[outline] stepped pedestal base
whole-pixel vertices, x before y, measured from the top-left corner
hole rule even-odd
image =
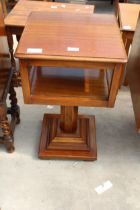
[[[77,127],[72,130],[66,130],[68,131],[62,129],[64,126],[61,120],[62,116],[63,115],[55,114],[45,114],[44,116],[41,135],[39,151],[39,158],[44,159],[66,159],[87,160],[96,160],[97,158],[96,140],[95,133],[96,133],[95,126],[95,118],[94,116],[90,116],[82,115],[77,117]]]

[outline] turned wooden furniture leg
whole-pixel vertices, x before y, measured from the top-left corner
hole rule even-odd
[[[14,51],[13,47],[14,43],[13,42],[13,38],[12,34],[8,28],[6,28],[7,39],[8,41],[9,51],[10,53],[12,66],[15,71],[16,67],[16,64],[14,56]]]
[[[15,117],[16,121],[16,124],[19,124],[20,122],[20,110],[18,105],[17,104],[17,100],[16,93],[14,89],[13,84],[10,88],[9,93],[10,94],[9,98],[11,102],[11,107],[9,111],[9,115],[10,113],[14,119]]]
[[[0,114],[1,112],[0,121],[0,128],[2,129],[3,137],[1,141],[0,139],[0,143],[1,143],[5,144],[8,152],[11,153],[14,151],[14,142],[13,133],[10,125],[7,119],[7,110],[6,110],[4,105],[1,105],[0,108]]]
[[[10,95],[9,98],[11,102],[11,107],[7,109],[6,103],[0,104],[0,127],[2,131],[2,135],[3,134],[0,138],[0,143],[5,145],[9,153],[13,152],[15,148],[14,147],[14,139],[13,134],[15,129],[15,125],[20,123],[20,110],[18,105],[17,104],[16,92],[15,91],[12,85],[11,86],[9,92]],[[11,120],[8,120],[7,114],[10,114],[11,116]]]
[[[7,35],[5,29],[4,21],[4,17],[1,5],[0,3],[0,21],[2,24],[2,29],[1,31],[2,33],[0,37],[0,48],[0,55],[1,53],[0,60],[0,131],[2,131],[0,137],[0,144],[1,144],[5,145],[9,153],[14,151],[14,138],[13,134],[14,134],[15,125],[20,122],[19,115],[19,108],[17,105],[17,100],[15,90],[14,90],[12,78],[13,78],[13,73],[17,74],[16,73],[16,67],[14,58],[13,53],[13,42],[12,35],[9,30],[8,37],[5,35]],[[12,107],[7,107],[6,101],[7,101],[8,94],[10,94],[11,106]],[[9,43],[10,54],[7,48]],[[7,113],[11,115],[8,119],[7,115],[8,117]],[[4,35],[5,39],[2,39]],[[2,47],[5,46],[5,48]],[[8,44],[7,42],[8,39]]]
[[[8,43],[11,60],[11,63],[13,71],[13,79],[12,79],[14,83],[15,88],[16,87],[21,86],[21,83],[20,74],[17,70],[16,68],[16,64],[14,56],[14,51],[13,46],[14,46],[12,33],[10,31],[7,27],[6,30],[6,31]]]

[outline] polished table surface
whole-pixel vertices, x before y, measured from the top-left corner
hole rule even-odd
[[[61,12],[66,11],[64,12],[84,13],[91,13],[91,15],[94,11],[94,5],[84,5],[78,4],[60,3],[53,2],[37,1],[32,1],[20,0],[11,11],[7,16],[5,19],[5,25],[7,26],[11,26],[24,27],[26,23],[28,17],[31,12],[36,11],[46,11],[46,12],[50,11]]]
[[[39,157],[45,159],[58,158],[63,159],[97,160],[95,126],[95,116],[78,115],[78,106],[86,106],[113,107],[114,105],[120,82],[121,69],[120,65],[127,62],[127,58],[120,32],[115,16],[111,15],[97,15],[69,13],[41,12],[33,12],[29,17],[16,51],[16,56],[20,61],[20,67],[24,102],[28,104],[52,104],[61,106],[61,114],[45,114],[43,120],[42,128],[39,151]],[[38,28],[38,33],[35,32]]]
[[[107,61],[112,62],[121,63],[126,62],[126,56],[123,43],[121,37],[120,33],[115,16],[111,15],[100,15],[96,14],[92,15],[86,14],[83,17],[83,14],[79,14],[61,13],[61,15],[58,13],[54,13],[50,12],[46,13],[41,13],[35,12],[30,15],[24,31],[24,35],[22,36],[16,52],[16,55],[20,58],[28,58],[49,59],[54,58],[58,60],[82,60],[93,61],[100,62],[98,61],[107,62]],[[39,53],[28,53],[27,50],[29,48],[41,48],[43,52]],[[36,29],[38,29],[38,33],[36,35]]]
[[[119,15],[120,25],[120,29],[123,31],[135,31],[137,23],[139,13],[140,9],[140,4],[136,4],[124,3],[119,3]]]

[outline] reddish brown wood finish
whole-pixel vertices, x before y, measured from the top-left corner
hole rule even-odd
[[[139,18],[136,30],[133,41],[131,50],[128,61],[126,71],[127,69],[128,75],[129,83],[131,94],[133,105],[134,112],[135,116],[136,123],[138,132],[140,133],[140,16]]]
[[[95,117],[93,116],[81,116],[81,114],[78,118],[78,126],[75,132],[70,133],[66,133],[61,130],[60,129],[60,115],[50,114],[45,114],[43,120],[41,136],[39,150],[39,157],[42,159],[67,159],[88,160],[96,160],[97,158],[96,140]]]
[[[57,104],[61,106],[61,115],[45,114],[43,122],[42,129],[39,152],[39,157],[44,159],[55,158],[94,160],[96,159],[95,122],[94,117],[90,116],[78,116],[78,105],[86,106],[113,107],[118,89],[120,80],[121,70],[120,65],[126,62],[127,58],[117,23],[114,16],[104,15],[81,15],[63,13],[59,16],[58,13],[40,13],[36,12],[31,14],[24,31],[15,55],[20,59],[20,66],[24,99],[25,103],[46,104]],[[27,48],[42,48],[42,54],[27,53]],[[77,47],[80,51],[72,52],[67,51],[67,47]],[[34,32],[35,28],[39,28],[36,37],[34,37]]]
[[[15,86],[19,86],[20,85],[20,81],[19,76],[17,71],[16,73],[16,69],[15,60],[13,54],[13,39],[12,35],[15,34],[17,35],[18,40],[19,40],[24,28],[29,15],[34,11],[38,11],[43,12],[43,11],[48,12],[52,12],[54,11],[59,13],[59,15],[64,12],[70,12],[72,16],[73,13],[78,13],[76,14],[82,13],[82,15],[88,14],[92,14],[94,11],[94,5],[83,5],[75,4],[61,3],[41,1],[28,1],[22,0],[24,1],[19,1],[9,14],[5,17],[6,32],[7,30],[9,48],[11,55],[12,66],[15,70],[15,78],[17,78],[15,81]]]
[[[60,127],[63,132],[68,133],[72,133],[76,131],[77,127],[77,121],[78,111],[78,107],[62,106],[61,107],[61,112]]]
[[[101,60],[104,62],[116,62],[114,63],[126,62],[126,57],[124,47],[117,24],[115,16],[111,15],[97,15],[81,14],[61,13],[62,14],[51,12],[45,13],[33,12],[29,19],[24,32],[24,37],[23,35],[19,44],[16,52],[18,57],[43,59],[52,60],[64,60],[63,56],[67,60],[76,60],[78,61],[83,59],[87,61],[97,62]],[[36,54],[27,53],[27,48],[42,48],[42,53]],[[38,41],[36,41],[36,36],[32,37],[32,39],[28,39],[27,36],[32,36],[36,32],[36,28],[42,33],[38,33]],[[76,47],[80,50],[76,52],[71,52],[66,49],[69,47]],[[99,35],[105,31],[104,35],[102,37]],[[111,51],[113,47],[115,50]],[[20,52],[18,49],[20,47]],[[94,27],[91,26],[94,25]]]
[[[60,105],[60,99],[61,101],[61,105],[67,106],[71,105],[77,106],[81,105],[88,106],[107,106],[108,97],[109,93],[109,87],[106,80],[106,72],[102,71],[86,69],[85,70],[76,68],[57,68],[51,67],[53,68],[31,69],[29,75],[27,70],[21,70],[21,77],[26,79],[22,83],[26,83],[29,79],[30,83],[22,86],[26,88],[23,93],[24,95],[24,99],[26,103],[55,104]],[[85,74],[87,77],[87,72],[90,78],[85,80]],[[22,68],[26,69],[24,63]],[[119,72],[119,70],[116,71]],[[88,85],[88,90],[87,88]]]
[[[54,2],[36,1],[31,1],[21,0],[23,1],[18,1],[18,3],[16,5],[12,10],[7,16],[5,19],[5,22],[6,26],[17,27],[24,27],[27,21],[27,19],[31,12],[38,11],[43,12],[43,11],[47,13],[48,12],[59,12],[59,16],[62,12],[80,13],[85,14],[93,14],[94,10],[94,5],[86,5],[76,4],[62,3]]]

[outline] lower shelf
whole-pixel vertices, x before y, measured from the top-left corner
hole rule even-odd
[[[60,115],[58,114],[45,114],[43,120],[41,136],[39,150],[39,158],[44,159],[66,159],[87,160],[95,160],[97,159],[96,138],[95,121],[95,117],[93,116],[80,115],[78,118],[78,123],[77,130],[73,133],[64,133],[60,128]]]
[[[60,100],[61,100],[61,104],[66,105],[70,104],[70,100],[73,101],[73,105],[85,105],[86,107],[87,102],[93,101],[92,102],[92,106],[96,105],[96,103],[103,103],[103,106],[106,106],[105,103],[108,99],[109,94],[109,90],[106,77],[106,72],[103,70],[95,70],[89,69],[91,70],[85,69],[87,70],[79,69],[63,68],[43,67],[45,68],[38,67],[40,68],[30,70],[30,75],[31,97],[32,103],[34,103],[38,102],[43,103],[60,104]],[[77,98],[81,104],[77,103],[76,104]],[[95,105],[94,103],[95,100]]]

